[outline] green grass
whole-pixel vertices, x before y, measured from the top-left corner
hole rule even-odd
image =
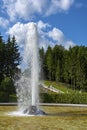
[[[51,85],[56,88],[64,92],[65,93],[69,92],[67,93],[74,93],[72,92],[76,93],[74,92],[79,93],[79,91],[77,90],[72,90],[68,84],[60,83],[61,82],[49,81],[44,81],[44,84],[48,86],[49,87]]]
[[[80,108],[76,107],[78,108],[70,107],[56,107],[48,106],[42,107],[44,110],[48,115],[46,116],[40,116],[24,117],[10,116],[6,115],[7,112],[16,110],[16,107],[14,106],[0,106],[0,130],[86,130],[87,128],[87,108]]]

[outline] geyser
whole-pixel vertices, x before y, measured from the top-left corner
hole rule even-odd
[[[39,51],[38,44],[38,35],[37,28],[36,24],[32,22],[33,23],[29,23],[29,29],[26,35],[26,42],[24,51],[24,55],[23,62],[25,62],[26,66],[28,66],[27,73],[28,73],[28,77],[26,74],[21,76],[19,81],[17,81],[17,90],[16,88],[17,92],[18,102],[19,110],[20,108],[23,113],[25,113],[35,115],[40,115],[40,114],[42,115],[46,113],[44,112],[43,111],[39,109],[39,91],[38,87],[39,83],[39,73],[40,69],[39,62],[39,58],[38,49]]]

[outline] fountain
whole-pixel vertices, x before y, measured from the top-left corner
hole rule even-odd
[[[39,91],[38,87],[39,83],[39,75],[40,69],[39,62],[38,45],[38,35],[37,28],[36,24],[32,22],[33,23],[29,23],[29,29],[26,36],[26,43],[24,51],[24,56],[23,60],[28,67],[27,71],[28,75],[29,76],[23,75],[19,78],[21,79],[16,82],[17,86],[16,92],[17,90],[18,104],[19,110],[23,112],[22,113],[26,114],[35,115],[44,115],[45,113],[45,112],[39,109]]]

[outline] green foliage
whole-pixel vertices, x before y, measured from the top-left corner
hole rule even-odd
[[[69,84],[59,82],[51,81],[44,81],[44,84],[47,86],[52,86],[57,89],[64,92],[65,93],[69,92],[70,93],[74,92],[72,91],[79,92],[78,90],[73,90],[71,89]]]
[[[49,46],[44,54],[44,66],[43,71],[45,75],[45,79],[47,80],[51,80],[59,82],[61,82],[65,83],[70,84],[71,88],[74,90],[79,89],[77,90],[87,91],[87,47],[85,46],[74,46],[72,49],[70,46],[69,50],[65,50],[62,46],[58,45],[56,45],[52,48]]]
[[[5,60],[5,53],[6,49],[5,51],[5,46],[2,36],[0,34],[0,82],[2,80],[4,76],[3,73]]]
[[[55,46],[53,49],[53,68],[54,76],[53,74],[54,78],[52,78],[56,80],[54,81],[61,81],[63,77],[63,73],[64,67],[63,68],[64,62],[64,48],[63,47],[59,45],[60,46],[56,45]]]
[[[3,101],[9,101],[9,98],[10,94],[15,93],[15,89],[13,81],[14,81],[15,75],[16,73],[16,76],[19,71],[18,66],[18,64],[19,66],[21,61],[21,57],[20,55],[18,46],[16,42],[16,40],[14,36],[11,39],[9,35],[7,42],[4,41],[2,36],[0,34],[0,89],[1,95],[0,93],[1,99],[0,99],[2,102],[2,98],[3,96]],[[4,95],[5,93],[5,97]]]
[[[3,99],[3,101],[9,101],[9,98],[10,94],[15,93],[15,89],[14,84],[12,80],[13,79],[11,79],[8,77],[7,77],[3,79],[0,86],[0,91],[2,92],[0,96],[1,96],[0,102],[1,100],[2,102],[2,97]],[[4,95],[5,93],[5,97]]]
[[[9,102],[17,102],[17,98],[15,94],[11,94],[9,97]]]
[[[20,65],[21,58],[20,55],[17,43],[16,42],[14,35],[11,40],[9,36],[7,42],[4,42],[3,38],[2,40],[2,36],[0,36],[0,81],[6,77],[14,78],[15,73],[18,71],[18,65]]]
[[[2,91],[10,93],[14,92],[14,84],[12,80],[13,79],[11,79],[8,77],[7,77],[3,79],[1,83],[0,88]]]
[[[40,50],[39,48],[40,61],[41,70],[40,73],[40,79],[43,79],[44,76],[43,71],[46,72],[45,68],[46,70],[45,59],[45,54],[43,46]]]
[[[8,102],[9,100],[8,101],[8,96],[6,92],[2,91],[0,91],[0,102]]]
[[[46,53],[46,60],[45,58],[47,73],[48,71],[48,79],[51,80],[52,80],[52,67],[53,63],[52,58],[52,48],[49,46]]]
[[[85,93],[78,93],[64,94],[52,94],[45,93],[41,94],[42,101],[45,103],[66,103],[79,104],[87,104],[87,94]]]
[[[14,35],[11,40],[9,36],[6,44],[6,52],[5,65],[4,72],[6,76],[13,78],[15,74],[18,69],[17,67],[20,63],[21,59],[19,51],[18,46],[16,42]]]

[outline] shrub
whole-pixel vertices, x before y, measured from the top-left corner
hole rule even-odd
[[[16,95],[12,94],[14,95],[10,95],[9,100],[9,102],[17,102],[17,98]]]
[[[66,103],[79,104],[87,104],[87,94],[85,93],[79,93],[65,94],[53,94],[43,93],[42,95],[41,93],[41,98],[44,103]]]
[[[1,91],[2,91],[10,93],[14,92],[14,84],[12,80],[13,79],[11,79],[8,77],[7,77],[3,79],[0,86]]]
[[[8,78],[10,77],[5,77],[2,81],[0,85],[0,92],[1,90],[0,94],[1,98],[0,101],[2,101],[3,100],[4,102],[9,101],[9,97],[11,93],[12,94],[15,93],[15,89],[14,84],[12,80],[13,79]],[[2,99],[2,98],[3,98],[4,99]]]
[[[8,96],[6,92],[0,91],[0,102],[8,102]]]

